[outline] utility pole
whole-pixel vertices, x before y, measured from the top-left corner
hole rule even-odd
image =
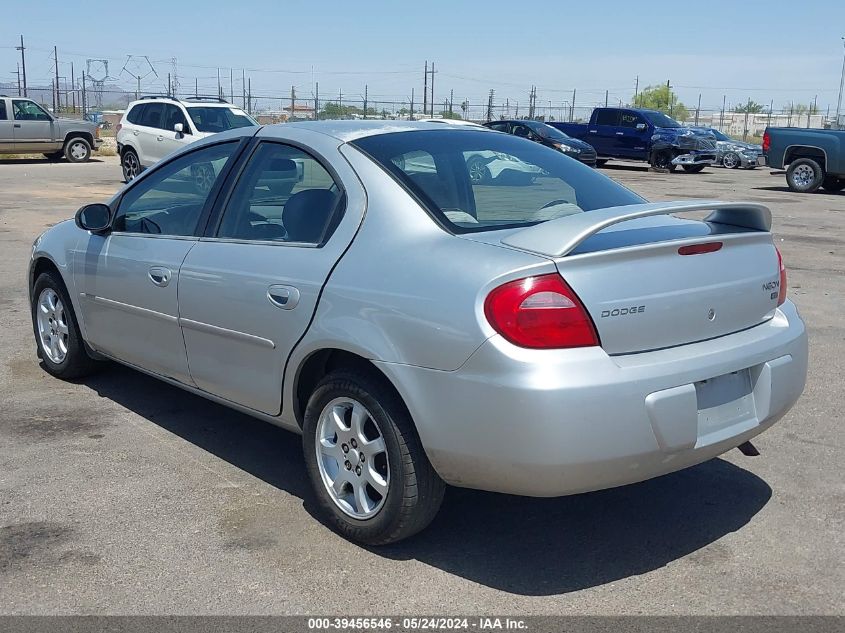
[[[720,121],[719,128],[721,132],[724,132],[724,117],[725,113],[726,95],[723,95],[723,103],[720,116]]]
[[[314,120],[318,120],[319,98],[319,84],[317,81],[315,84],[314,114]]]
[[[22,34],[20,37],[20,46],[15,48],[21,52],[21,63],[23,82],[22,89],[23,87],[23,96],[26,97],[27,95],[27,84],[26,73],[25,56],[25,52],[24,39]],[[841,94],[840,99],[841,101]]]
[[[252,108],[253,100],[252,102],[251,81],[251,76],[248,81],[248,107],[247,112],[252,115]]]
[[[431,69],[431,116],[434,117],[434,111],[435,95],[434,91],[435,75],[435,69],[434,62],[432,62]]]
[[[488,122],[492,120],[493,103],[494,95],[494,89],[490,89],[488,97],[488,102],[486,116],[486,121]]]
[[[450,94],[448,112],[449,110],[450,119],[453,115],[453,93],[454,93],[453,89],[450,89]]]
[[[428,84],[428,73],[429,75],[428,67],[428,63],[426,59],[425,63],[424,76],[424,92],[423,111],[424,115],[427,111]]]
[[[606,90],[605,101],[605,107],[608,107],[609,94],[609,90]]]
[[[220,82],[220,71],[219,67],[215,70],[217,70],[217,95],[218,99],[222,98],[222,90]]]
[[[233,70],[230,66],[230,103],[234,103],[233,81]]]
[[[170,97],[171,95],[171,86],[172,88],[171,79],[171,73],[168,73],[167,90],[167,96]]]
[[[843,52],[843,62],[841,74],[839,93],[836,114],[836,125],[837,129],[842,129],[840,118],[840,114],[843,98],[843,90],[845,90],[845,52]],[[26,81],[25,68],[24,71],[24,96],[26,93]],[[845,37],[842,37],[843,47],[845,47]],[[23,39],[21,39],[21,46],[23,46]]]
[[[295,102],[296,96],[295,92],[295,88],[292,84],[291,89],[290,98],[291,102],[290,107],[291,112],[290,117],[291,121],[293,119],[295,111]]]
[[[667,96],[669,112],[669,115],[672,116],[673,108],[671,91],[670,80],[667,79],[666,85],[667,87]]]
[[[701,92],[698,97],[698,104],[696,110],[695,121],[695,125],[698,126],[699,120],[699,116],[701,100]]]
[[[242,101],[243,109],[247,111],[246,94],[246,88],[245,69],[242,68]]]
[[[570,122],[574,121],[574,114],[576,95],[576,89],[573,89],[572,100],[570,108],[570,115],[569,120]]]
[[[76,112],[76,88],[74,72],[74,66],[72,61],[71,63],[71,86],[72,106],[72,110],[75,115]]]
[[[81,105],[83,117],[87,112],[87,107],[86,84],[86,78],[85,71],[83,71],[82,76],[82,84],[81,101]]]
[[[54,46],[54,57],[55,79],[55,89],[56,93],[55,102],[55,108],[54,112],[58,115],[58,111],[61,107],[59,91],[59,82],[58,65],[57,48],[58,47]]]
[[[636,106],[636,103],[638,95],[638,84],[639,78],[637,74],[635,81],[635,91],[633,105]]]
[[[365,83],[365,87],[363,103],[363,114],[365,120],[367,116],[367,111],[368,91],[368,87]]]
[[[413,121],[414,119],[414,88],[412,88],[412,90],[410,102],[410,109],[409,120]]]
[[[17,74],[17,88],[18,96],[22,96],[21,89],[21,82],[20,65],[21,64],[17,63],[16,76]]]

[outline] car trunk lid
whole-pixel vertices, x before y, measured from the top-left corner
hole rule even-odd
[[[656,203],[604,209],[572,215],[511,233],[502,239],[503,244],[553,258],[561,275],[577,294],[595,323],[603,348],[610,354],[624,354],[665,348],[715,338],[758,325],[772,318],[778,301],[779,263],[769,231],[771,216],[767,208],[753,204],[694,201],[685,203]],[[663,216],[674,212],[711,210],[711,214],[704,222]]]

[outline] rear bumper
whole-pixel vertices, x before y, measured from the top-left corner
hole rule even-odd
[[[768,162],[767,156],[763,155],[759,155],[757,158],[757,165],[760,166],[765,166],[769,163]]]
[[[807,340],[804,325],[793,304],[786,302],[771,321],[751,329],[717,339],[659,351],[611,357],[598,347],[569,350],[528,350],[515,347],[496,335],[484,343],[458,371],[446,372],[388,363],[377,363],[398,388],[410,410],[430,460],[441,477],[451,485],[532,496],[558,496],[633,483],[700,463],[735,447],[769,427],[788,411],[803,391],[807,365]],[[717,384],[716,378],[725,376],[728,387],[705,392],[702,381]],[[744,376],[748,393],[738,393],[732,376]]]

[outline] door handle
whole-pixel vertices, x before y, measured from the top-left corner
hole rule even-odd
[[[21,128],[21,124],[17,123],[16,123],[12,126],[15,128]]]
[[[624,132],[616,132],[616,136],[617,135],[621,136],[624,135]]]
[[[588,130],[589,133],[597,133],[597,130]]]
[[[135,130],[134,132],[133,130],[133,134],[136,136],[140,135],[139,134],[139,131]]]
[[[163,136],[159,135],[157,138],[158,141],[162,141],[163,140]]]
[[[170,269],[164,267],[154,266],[149,269],[148,276],[151,282],[155,285],[161,287],[166,287],[169,283],[172,273]]]
[[[300,297],[300,293],[298,289],[292,286],[278,284],[269,286],[267,293],[267,297],[271,304],[282,309],[291,310],[295,308],[299,301]]]

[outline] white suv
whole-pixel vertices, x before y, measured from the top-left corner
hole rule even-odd
[[[215,98],[196,98],[178,99],[153,95],[130,103],[116,131],[116,139],[125,182],[130,181],[144,169],[154,164],[168,154],[192,142],[219,132],[235,128],[258,125],[256,121],[241,109],[221,99]]]

